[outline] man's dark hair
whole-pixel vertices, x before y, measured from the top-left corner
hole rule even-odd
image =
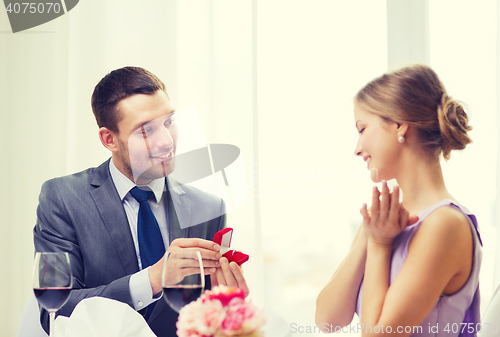
[[[104,127],[114,132],[118,132],[117,124],[122,119],[116,108],[118,104],[121,100],[136,94],[147,94],[151,95],[160,90],[164,91],[167,95],[164,83],[152,73],[142,68],[129,66],[112,71],[103,78],[96,86],[92,95],[91,101],[92,109],[96,119],[99,128]]]

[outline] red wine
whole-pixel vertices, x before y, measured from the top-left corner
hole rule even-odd
[[[65,303],[70,295],[71,289],[67,288],[60,287],[62,288],[42,288],[34,289],[35,296],[40,304],[47,310],[57,310],[61,308]]]
[[[174,309],[178,311],[185,305],[191,302],[196,300],[202,294],[202,289],[200,285],[181,285],[179,286],[175,286],[163,288],[163,295],[167,301]]]

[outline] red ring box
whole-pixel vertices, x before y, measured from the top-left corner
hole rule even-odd
[[[222,255],[227,258],[229,262],[236,262],[239,266],[245,262],[249,259],[249,255],[243,253],[239,251],[230,249],[231,239],[232,239],[233,229],[228,227],[218,232],[214,236],[213,241],[221,246],[221,250],[220,251]]]

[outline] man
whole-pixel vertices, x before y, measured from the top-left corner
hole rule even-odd
[[[99,137],[103,145],[111,151],[112,158],[96,168],[91,168],[76,174],[50,180],[42,186],[37,213],[37,223],[34,229],[35,251],[60,251],[69,252],[73,274],[73,289],[67,303],[57,313],[68,317],[78,302],[87,297],[100,296],[117,300],[127,304],[139,311],[157,336],[175,336],[177,315],[161,298],[162,285],[161,280],[165,250],[170,252],[166,282],[174,285],[187,275],[199,272],[196,251],[201,252],[206,274],[210,274],[212,284],[222,284],[242,287],[247,295],[249,291],[239,266],[233,262],[229,265],[226,258],[221,258],[220,247],[212,242],[214,234],[225,226],[225,209],[222,199],[185,185],[181,186],[167,176],[174,170],[178,131],[175,122],[175,113],[163,84],[156,76],[141,68],[125,67],[111,72],[98,83],[92,96],[92,108],[99,128]],[[48,313],[42,309],[41,320],[44,329],[48,332]],[[142,191],[146,197],[142,200],[138,196]]]

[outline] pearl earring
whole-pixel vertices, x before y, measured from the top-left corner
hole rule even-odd
[[[400,133],[399,135],[398,140],[399,143],[403,144],[405,141],[404,135],[403,137]]]

